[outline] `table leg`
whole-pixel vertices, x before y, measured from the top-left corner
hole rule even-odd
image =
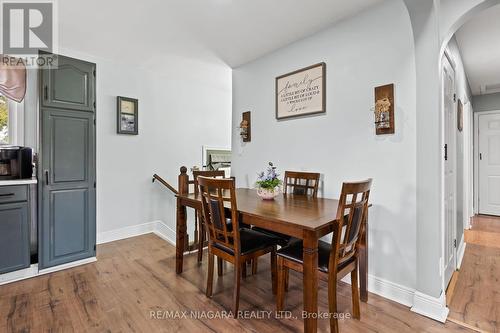
[[[366,302],[368,301],[368,292],[367,288],[368,280],[368,211],[366,214],[366,218],[363,224],[361,239],[359,251],[359,269],[360,291],[360,297],[361,301]]]
[[[317,332],[317,319],[318,307],[317,300],[318,278],[317,274],[318,268],[318,239],[315,234],[312,233],[305,235],[303,242],[303,281],[304,315],[304,332],[310,333],[311,332]]]
[[[176,233],[176,273],[178,274],[182,273],[183,269],[183,259],[185,243],[186,235],[187,230],[186,225],[187,214],[185,206],[181,204],[179,197],[177,200],[177,210]]]

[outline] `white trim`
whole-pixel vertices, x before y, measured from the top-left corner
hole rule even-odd
[[[102,244],[138,236],[146,234],[153,233],[175,246],[175,242],[176,236],[175,230],[171,228],[162,221],[158,220],[159,221],[154,221],[137,225],[112,230],[98,233],[97,236],[97,244]]]
[[[462,238],[458,247],[457,254],[457,268],[458,270],[461,266],[462,261],[464,256],[465,249],[467,244],[464,241],[464,234],[462,234]]]
[[[64,264],[48,268],[39,271],[38,264],[32,264],[30,267],[16,271],[3,274],[0,275],[0,285],[7,284],[35,277],[54,272],[63,270],[75,267],[98,261],[96,257],[92,257]]]
[[[56,266],[51,267],[44,269],[38,271],[38,275],[42,275],[59,271],[75,267],[98,261],[96,257],[90,257],[92,258],[87,258],[76,261],[71,262]]]
[[[439,298],[436,298],[422,293],[418,291],[415,291],[413,299],[413,306],[411,307],[411,311],[441,322],[445,324],[449,311],[446,305],[443,292]]]
[[[154,235],[155,234],[169,243],[174,246],[176,245],[176,232],[162,221],[157,221],[156,223],[156,227],[154,231]]]
[[[154,232],[156,228],[156,221],[141,224],[112,230],[98,233],[96,243],[98,244],[102,244],[118,240],[124,239],[141,235]]]
[[[26,279],[33,277],[38,276],[38,264],[34,264],[29,267],[24,269],[2,274],[0,274],[0,285],[8,284],[14,282]]]
[[[393,282],[368,274],[368,285],[367,287],[369,292],[380,296],[406,306],[411,307],[413,303],[413,301],[415,290],[402,285],[397,284]],[[344,283],[351,284],[350,275],[346,275],[342,280]]]

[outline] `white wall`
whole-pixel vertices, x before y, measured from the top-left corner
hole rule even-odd
[[[485,111],[493,111],[500,110],[500,93],[492,93],[494,94],[490,94],[474,96],[472,102],[474,107],[474,111],[476,112]]]
[[[180,165],[190,166],[202,164],[202,145],[229,147],[231,138],[231,69],[226,65],[203,62],[192,59],[181,59],[177,61],[159,62],[157,68],[147,70],[135,65],[120,63],[119,59],[108,60],[61,47],[59,53],[65,55],[97,63],[97,228],[98,238],[101,233],[161,220],[175,231],[175,197],[158,183],[151,184],[152,175],[157,172],[176,188]],[[138,98],[139,102],[139,136],[117,135],[116,130],[116,99],[117,95]],[[36,80],[30,83],[35,97],[28,98],[29,112],[34,113],[36,108]],[[32,133],[35,127],[33,116],[27,123],[27,127]]]
[[[321,172],[324,181],[322,195],[326,197],[338,197],[342,181],[374,178],[371,202],[369,236],[370,274],[411,288],[415,288],[416,266],[416,214],[415,65],[411,27],[407,11],[401,1],[389,1],[320,33],[290,45],[256,61],[235,69],[233,73],[233,129],[240,121],[242,112],[252,110],[252,142],[243,144],[237,130],[233,130],[233,172],[239,186],[252,186],[257,172],[263,169],[268,161],[274,161],[280,170],[304,170]],[[324,115],[281,121],[275,119],[274,81],[276,76],[322,61],[327,65],[327,111]],[[373,111],[374,87],[388,83],[395,83],[395,103],[396,135],[375,136]]]

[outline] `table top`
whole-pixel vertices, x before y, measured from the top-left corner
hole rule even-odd
[[[335,221],[339,200],[322,198],[314,198],[307,196],[290,194],[277,196],[274,200],[263,200],[259,197],[254,189],[238,188],[236,191],[237,208],[240,214],[261,218],[271,221],[293,225],[301,229],[316,230],[321,229]],[[191,193],[186,195],[178,195],[179,198],[185,199],[194,202],[201,203],[201,196],[198,194]]]

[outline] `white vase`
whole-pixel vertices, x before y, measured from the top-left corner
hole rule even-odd
[[[257,188],[257,194],[264,200],[272,200],[281,193],[281,191],[280,187],[276,187],[272,189],[266,188],[259,188],[261,187]]]

